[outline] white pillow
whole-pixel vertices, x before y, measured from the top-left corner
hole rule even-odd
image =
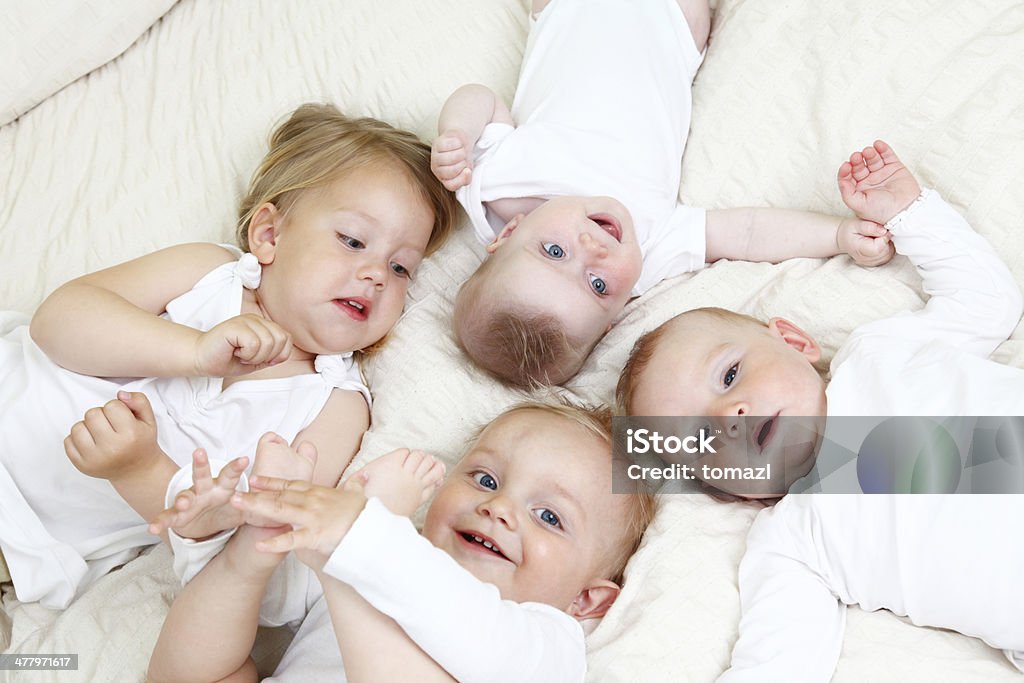
[[[68,84],[118,56],[162,16],[177,0],[0,0],[0,106],[0,126],[10,122]]]

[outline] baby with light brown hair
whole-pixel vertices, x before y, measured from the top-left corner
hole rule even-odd
[[[692,417],[716,433],[717,452],[704,457],[711,463],[754,462],[773,465],[773,478],[763,481],[708,481],[710,485],[744,497],[781,497],[814,466],[827,416],[896,416],[1019,415],[1024,412],[1024,371],[991,361],[988,356],[1010,336],[1022,317],[1022,297],[1019,285],[991,245],[933,190],[922,191],[917,180],[887,143],[880,140],[852,154],[838,169],[838,187],[844,203],[861,219],[873,221],[892,236],[897,252],[908,257],[922,279],[922,289],[930,296],[923,309],[873,321],[855,329],[830,362],[831,379],[827,384],[816,366],[823,352],[813,337],[793,322],[777,316],[765,321],[723,309],[701,308],[681,313],[639,339],[618,381],[618,403],[627,415]]]
[[[681,164],[690,122],[691,84],[703,59],[710,26],[710,10],[706,0],[618,0],[594,3],[583,0],[535,0],[529,40],[511,110],[489,87],[473,84],[457,89],[443,106],[433,147],[432,168],[439,179],[456,194],[488,256],[459,292],[453,322],[458,343],[477,366],[501,380],[520,387],[564,383],[577,373],[596,344],[616,322],[628,301],[664,280],[722,259],[776,262],[791,258],[848,254],[862,265],[880,265],[893,256],[887,234],[874,222],[775,208],[700,209],[679,203]]]
[[[229,507],[247,518],[213,560],[201,548],[184,549],[185,576],[194,575],[174,604],[149,666],[152,680],[172,680],[184,675],[213,680],[232,674],[255,678],[256,670],[249,657],[257,617],[274,622],[304,620],[274,680],[311,680],[317,673],[344,670],[350,681],[364,676],[374,680],[582,681],[586,671],[584,625],[602,617],[619,595],[624,570],[654,513],[654,498],[642,489],[612,492],[619,462],[613,461],[610,411],[530,402],[509,408],[483,428],[442,486],[441,464],[422,452],[401,449],[378,458],[337,489],[309,484],[310,449],[303,444],[297,452],[268,438],[255,457],[295,463],[286,479],[252,478],[252,493],[234,494],[238,477],[229,469],[213,483],[206,471],[195,485],[205,491],[189,516],[169,508],[161,517],[160,524],[192,523],[200,512]],[[420,535],[406,518],[432,495]],[[297,571],[291,551],[310,571]]]

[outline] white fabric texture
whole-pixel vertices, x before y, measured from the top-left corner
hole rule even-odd
[[[918,625],[951,629],[982,639],[994,647],[1007,649],[1010,661],[1024,662],[1024,629],[1020,628],[1024,605],[1024,547],[1016,541],[1024,512],[1024,497],[1013,495],[795,495],[760,513],[752,526],[739,575],[743,615],[730,669],[718,679],[722,683],[781,681],[816,683],[830,680],[841,651],[846,612],[840,602],[872,611],[886,608]]]
[[[0,64],[4,65],[0,78],[0,125],[8,123],[60,89],[118,56],[141,36],[174,4],[177,0],[35,0],[28,2],[17,0],[1,0],[0,5]]]
[[[176,4],[157,26],[116,60],[46,99],[15,122],[0,129],[0,308],[28,313],[56,286],[76,276],[173,244],[192,241],[230,242],[238,197],[266,148],[266,136],[296,105],[309,100],[331,101],[348,113],[376,116],[432,139],[445,97],[464,83],[482,82],[512,102],[527,38],[529,8],[524,0],[305,0],[225,0]],[[878,137],[890,142],[923,184],[936,188],[1005,259],[1018,284],[1024,283],[1024,69],[1024,6],[1016,0],[939,3],[929,0],[839,2],[716,0],[708,50],[693,85],[693,115],[681,173],[681,202],[699,207],[775,206],[846,214],[834,182],[839,162]],[[626,573],[624,592],[588,640],[588,681],[711,682],[727,668],[740,617],[737,570],[756,507],[682,495],[667,497]],[[562,394],[586,402],[610,403],[617,377],[636,338],[682,310],[716,304],[763,318],[781,314],[817,338],[828,361],[855,327],[924,305],[920,279],[903,256],[881,269],[862,269],[841,257],[770,264],[723,262],[657,286],[631,303]],[[478,266],[483,250],[465,219],[450,244],[419,267],[404,314],[383,349],[363,368],[375,397],[371,426],[353,468],[397,447],[419,446],[453,463],[477,428],[523,397],[470,367],[450,333],[450,313],[457,288]],[[8,589],[3,602],[14,652],[81,652],[79,672],[36,672],[34,681],[141,681],[175,581],[167,552],[160,547],[97,582],[62,614],[17,601]],[[840,683],[931,681],[946,683],[1021,681],[1000,652],[975,639],[944,630],[916,628],[891,614],[848,608],[844,643],[833,681]],[[992,359],[1024,368],[1024,327],[1019,326]]]
[[[678,205],[680,166],[690,124],[691,84],[703,58],[694,45],[693,37],[676,0],[560,0],[547,6],[531,28],[511,112],[516,125],[489,124],[475,147],[472,181],[456,193],[480,240],[487,245],[500,233],[504,222],[487,208],[487,202],[511,197],[610,196],[622,201],[632,216],[644,261],[643,272],[632,294],[639,295],[663,279],[703,268],[705,255],[705,211]]]
[[[1024,370],[991,361],[988,357],[1013,331],[1024,313],[1021,291],[1009,269],[982,236],[973,231],[963,218],[934,192],[928,191],[908,209],[899,215],[890,226],[898,253],[908,257],[922,277],[923,290],[930,296],[924,309],[879,320],[857,328],[837,353],[831,365],[832,379],[827,389],[829,415],[911,415],[934,416],[979,415],[1024,415]]]
[[[38,600],[47,607],[63,608],[91,581],[134,556],[140,548],[159,541],[147,531],[147,524],[123,501],[109,481],[85,476],[76,470],[64,452],[63,440],[85,411],[110,401],[120,389],[146,392],[156,418],[158,444],[178,465],[189,463],[193,449],[204,447],[211,458],[223,460],[255,452],[257,440],[265,431],[275,431],[289,442],[318,415],[335,387],[369,394],[351,354],[336,355],[323,362],[331,371],[278,379],[237,381],[223,391],[221,378],[148,378],[130,381],[90,377],[65,370],[48,359],[29,337],[23,324],[0,336],[0,520],[0,542],[22,601]],[[204,331],[240,312],[243,287],[259,284],[258,262],[251,255],[213,269],[189,291],[167,304],[166,318]]]

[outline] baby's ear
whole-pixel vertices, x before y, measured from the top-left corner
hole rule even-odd
[[[821,348],[812,337],[792,322],[785,319],[776,317],[769,320],[768,328],[771,333],[805,356],[810,363],[816,363],[821,357]]]
[[[518,226],[524,215],[520,213],[515,215],[504,227],[495,239],[486,248],[487,254],[493,254],[508,238],[511,234]]]
[[[250,251],[262,265],[267,265],[273,262],[277,244],[277,238],[284,218],[273,203],[267,202],[258,207],[251,218],[248,229],[248,242]]]
[[[591,585],[583,589],[575,598],[567,611],[570,616],[578,620],[590,619],[603,617],[616,599],[621,589],[617,584],[607,580],[598,580]]]

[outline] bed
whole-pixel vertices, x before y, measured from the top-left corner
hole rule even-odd
[[[487,83],[511,101],[527,32],[527,0],[303,0],[123,0],[103,2],[38,1],[6,10],[0,80],[0,308],[30,313],[48,292],[67,279],[177,242],[230,241],[236,203],[274,125],[304,100],[330,101],[352,114],[377,116],[430,140],[445,96],[465,81]],[[681,198],[696,207],[779,206],[843,214],[834,171],[849,152],[880,137],[891,143],[925,184],[937,188],[1008,261],[1018,282],[1024,286],[1024,9],[1019,0],[862,0],[856,3],[814,0],[717,0],[707,57],[695,81],[693,123],[683,166]],[[622,596],[588,640],[590,681],[711,681],[727,667],[739,617],[736,571],[756,508],[694,495],[664,496],[658,515],[629,566]],[[562,395],[591,403],[610,403],[616,378],[636,337],[678,312],[700,305],[721,305],[759,316],[792,317],[820,340],[829,358],[855,325],[923,304],[918,278],[904,258],[870,271],[839,257],[828,260],[801,259],[776,265],[723,262],[665,283],[631,304]],[[423,266],[389,344],[363,368],[375,396],[372,424],[354,465],[400,446],[424,447],[452,463],[475,428],[523,397],[469,367],[452,338],[449,315],[457,288],[484,256],[465,219],[454,239]],[[63,614],[18,602],[7,589],[0,614],[0,643],[12,653],[78,653],[78,673],[39,673],[30,680],[140,681],[175,586],[166,549],[158,546],[98,582]],[[1021,681],[1020,675],[997,650],[957,633],[916,627],[889,613],[852,609],[835,681]],[[1024,367],[1024,325],[994,355],[998,361]],[[280,634],[270,634],[267,651],[281,650]]]

